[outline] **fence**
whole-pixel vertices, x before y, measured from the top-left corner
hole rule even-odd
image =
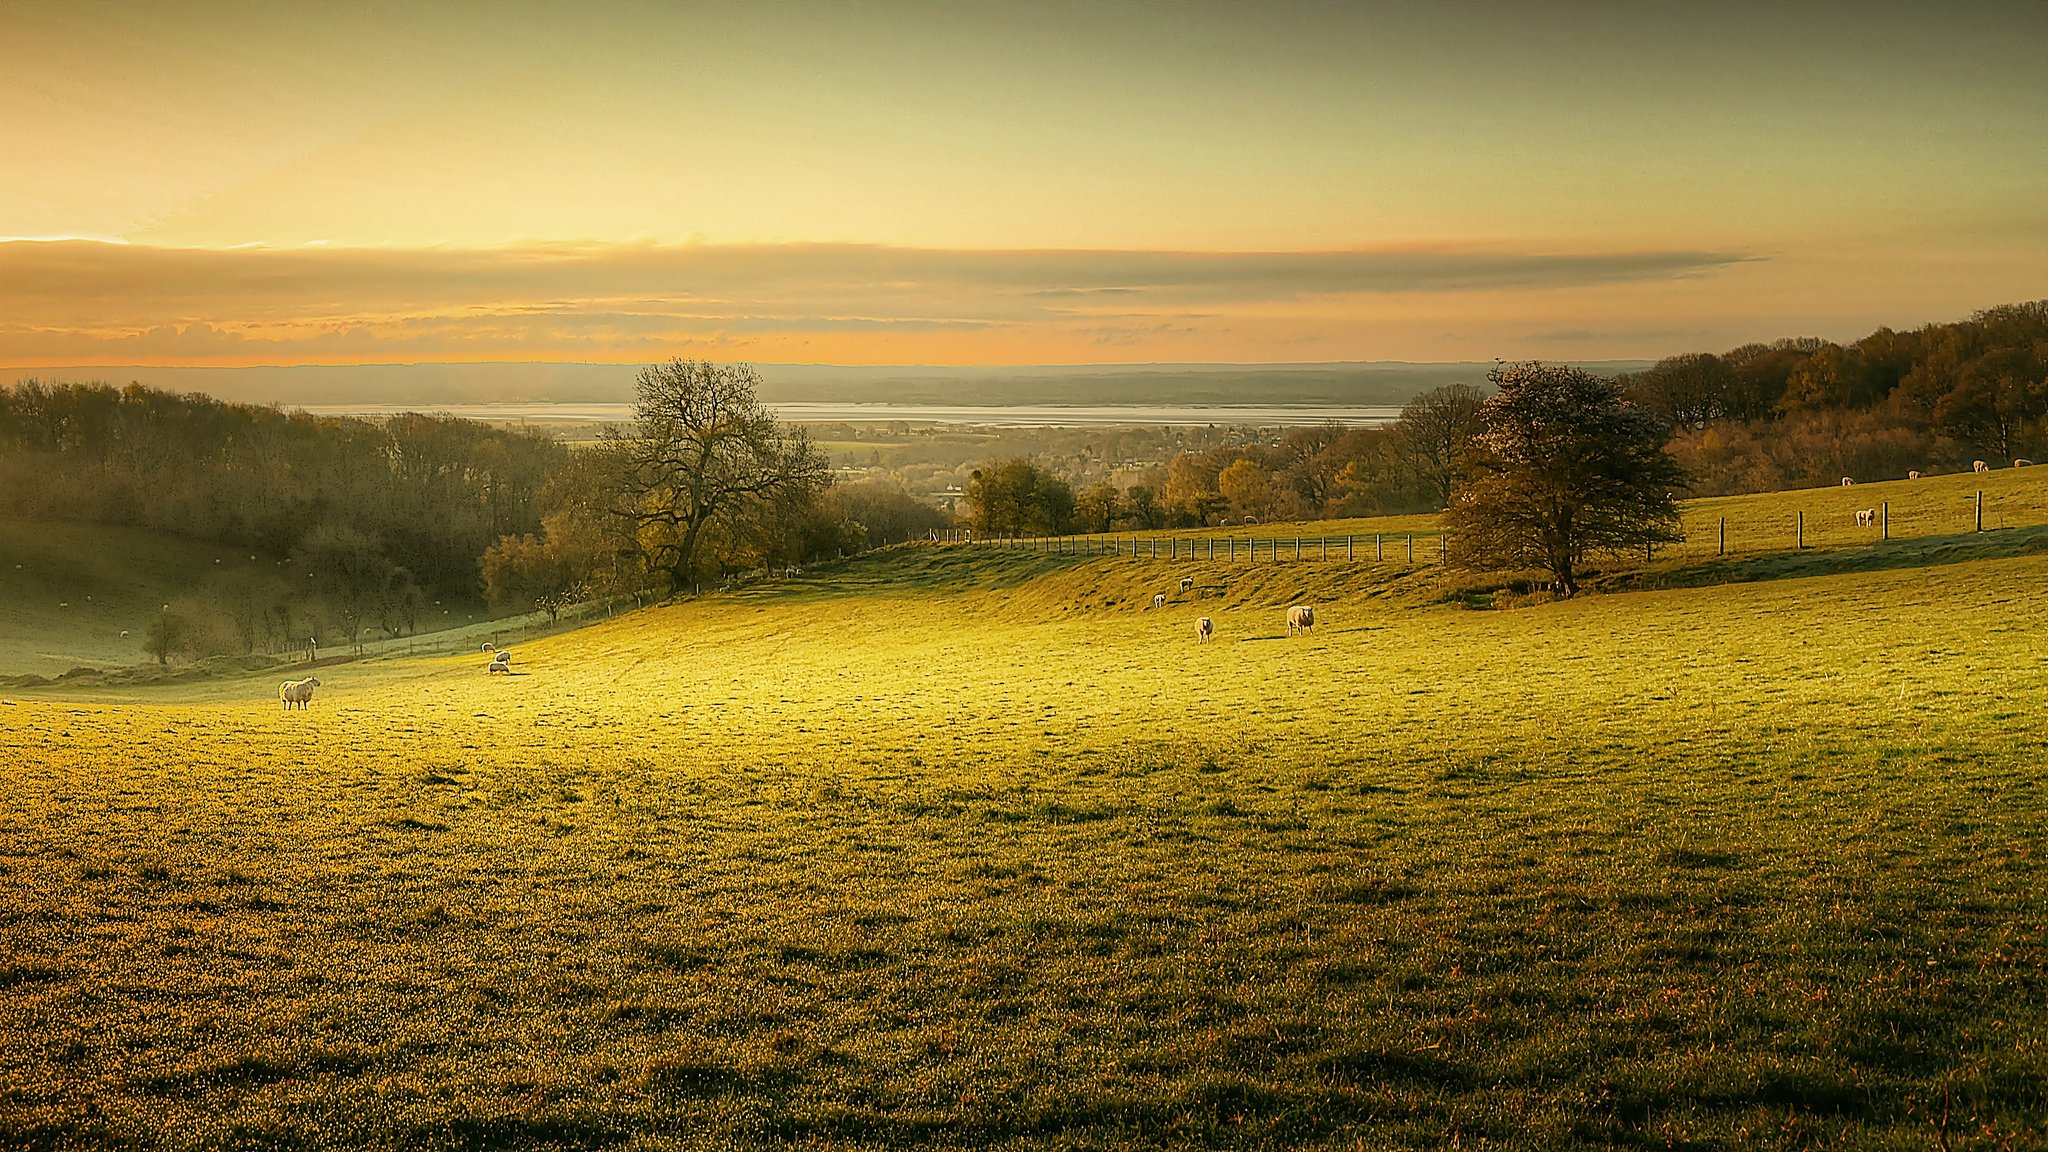
[[[1896,539],[1954,535],[2003,528],[2048,524],[2048,508],[2028,499],[2006,499],[1988,506],[1982,490],[1963,497],[1933,497],[1911,502],[1903,523],[1895,519],[1894,501],[1878,501],[1863,509],[1797,509],[1719,514],[1707,509],[1684,516],[1685,540],[1644,549],[1644,559],[1709,557],[1876,544]],[[1282,536],[1243,535],[1145,536],[1123,534],[975,537],[962,528],[933,533],[939,542],[1057,554],[1210,563],[1252,564],[1303,561],[1393,563],[1413,567],[1447,564],[1449,558],[1448,535],[1442,532],[1367,533]],[[1816,503],[1842,503],[1833,489],[1816,490]]]
[[[1413,566],[1447,561],[1447,538],[1441,533],[1362,534],[1278,537],[1143,537],[1103,534],[1091,535],[971,538],[957,531],[952,542],[1053,554],[1252,564],[1294,561],[1398,562]]]

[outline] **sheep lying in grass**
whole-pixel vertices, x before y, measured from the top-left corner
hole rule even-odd
[[[322,682],[317,678],[310,677],[303,680],[282,682],[279,691],[282,707],[288,711],[296,704],[302,711],[308,707],[315,688]]]

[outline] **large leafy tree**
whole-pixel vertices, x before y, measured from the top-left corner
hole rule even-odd
[[[752,367],[677,359],[643,369],[638,378],[637,419],[629,429],[608,433],[605,445],[617,469],[624,506],[618,510],[630,523],[648,566],[665,573],[680,588],[732,559],[706,544],[745,541],[764,513],[812,503],[830,482],[829,464],[801,429],[782,426],[758,400],[759,377]]]
[[[972,473],[964,495],[968,525],[979,535],[1053,534],[1072,530],[1077,502],[1072,488],[1066,481],[1024,459],[1009,459],[986,465]]]
[[[1498,391],[1479,407],[1482,426],[1464,460],[1468,478],[1451,503],[1446,521],[1457,560],[1471,568],[1539,567],[1551,573],[1553,592],[1565,598],[1577,591],[1577,568],[1589,554],[1682,539],[1674,492],[1686,485],[1685,473],[1663,447],[1663,423],[1658,417],[1625,401],[1615,383],[1575,368],[1533,362],[1498,366],[1489,374]]]

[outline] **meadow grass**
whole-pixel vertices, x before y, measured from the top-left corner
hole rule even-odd
[[[234,679],[79,695],[10,694],[0,718],[0,1146],[34,1148],[687,1148],[743,1145],[1868,1148],[2040,1147],[2048,1138],[2048,799],[2042,785],[2048,657],[2038,624],[2048,557],[2025,554],[1585,598],[1518,612],[1469,612],[1441,604],[1427,575],[1332,564],[1270,565],[1178,593],[1170,563],[917,547],[813,572],[793,584],[657,608],[517,648],[514,677],[486,676],[480,657],[372,660],[328,670],[310,712],[280,712],[273,681]],[[1319,603],[1316,633],[1288,640],[1281,611],[1298,598]],[[1195,616],[1217,620],[1217,641],[1194,644]]]

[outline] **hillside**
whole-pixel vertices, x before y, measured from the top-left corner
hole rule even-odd
[[[2048,558],[1923,556],[1915,567],[1593,597],[1527,611],[1472,612],[1432,603],[1434,577],[1282,563],[1178,593],[1184,563],[928,547],[896,550],[778,585],[649,610],[516,649],[514,677],[487,676],[477,656],[380,660],[330,668],[309,712],[280,712],[273,677],[8,699],[0,990],[12,1003],[0,1040],[0,1143],[210,1146],[675,1147],[674,1132],[716,1143],[1037,1147],[1183,1143],[1251,1147],[1904,1147],[1943,1132],[2019,1147],[2046,1140],[2048,795],[2040,787],[2048,653],[2034,619]],[[1315,634],[1287,639],[1281,609],[1301,596],[1320,603]],[[1206,613],[1218,639],[1198,647],[1190,629]]]
[[[150,659],[143,649],[144,630],[165,604],[195,594],[224,572],[251,573],[283,584],[278,559],[164,533],[116,526],[0,520],[0,673],[57,674],[79,666],[137,665]]]

